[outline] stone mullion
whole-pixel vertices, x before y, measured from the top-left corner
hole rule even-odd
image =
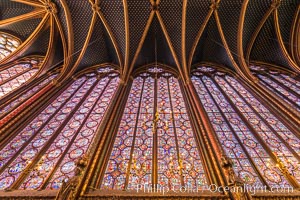
[[[235,77],[243,87],[247,90],[258,100],[266,106],[268,110],[270,110],[272,114],[273,114],[286,126],[296,135],[299,137],[300,135],[300,128],[298,124],[300,123],[300,120],[296,113],[293,112],[293,116],[290,109],[286,106],[286,102],[283,102],[283,100],[274,96],[271,96],[270,91],[266,88],[256,83],[250,83],[238,77]],[[283,108],[278,106],[279,104],[284,106],[284,110]],[[262,89],[265,90],[262,94]]]
[[[88,169],[83,176],[78,190],[76,194],[77,196],[84,195],[86,191],[90,188],[100,187],[105,171],[107,162],[110,156],[111,150],[114,144],[114,141],[117,135],[117,131],[121,120],[126,101],[123,100],[128,98],[131,86],[131,82],[126,85],[121,81],[109,108],[104,119],[102,124],[99,128],[95,134],[99,136],[95,140],[93,147],[90,152],[91,152],[90,161],[87,168]]]
[[[271,85],[264,80],[263,80],[259,78],[261,82],[262,82],[269,87],[275,90],[273,91],[269,91],[276,94],[274,95],[277,95],[281,97],[292,104],[293,106],[298,107],[297,103],[296,105],[295,102],[291,101],[290,99],[283,95],[278,91]],[[287,105],[285,106],[289,107],[292,105]],[[278,93],[280,94],[277,94]]]
[[[268,77],[270,79],[275,82],[289,92],[296,96],[299,96],[299,94],[292,90],[288,87],[279,81],[274,78],[275,77],[270,76],[270,74],[266,73],[263,74]]]
[[[281,75],[284,75],[282,74],[289,76],[293,79],[294,79],[299,82],[300,80],[299,81],[299,76],[300,75],[296,76],[292,74],[293,75],[282,73],[280,73],[280,78],[283,79],[291,84],[293,84],[294,86],[294,83],[288,79]],[[295,87],[298,87],[296,88],[300,89],[300,86],[295,85]]]
[[[25,59],[21,58],[16,61],[13,61],[9,63],[4,64],[1,66],[0,64],[0,73],[5,70],[15,66],[16,65],[26,64],[30,64],[31,66],[34,65],[30,63],[30,60],[32,60],[31,58],[25,57]],[[31,69],[35,68],[37,67],[33,67]],[[33,60],[35,60],[34,57]]]
[[[247,158],[251,164],[261,181],[266,185],[269,190],[270,188],[269,184],[265,181],[265,180],[263,176],[259,170],[247,149],[245,147],[243,143],[236,133],[230,122],[229,122],[227,118],[213,96],[212,96],[210,92],[209,93],[209,94],[214,103],[220,112],[221,115],[227,124],[230,130],[235,137],[240,146],[246,154]],[[223,90],[219,87],[218,83],[215,82],[214,77],[210,77],[210,79],[217,87],[221,93],[222,93],[226,100],[231,106],[236,113],[243,121],[256,138],[264,148],[270,155],[270,156],[274,161],[276,164],[276,159],[273,154],[272,152],[260,137],[256,132],[247,122],[247,121],[231,101],[228,96],[224,94]],[[202,85],[203,84],[207,91],[209,91],[209,90],[201,78]]]
[[[43,93],[39,96],[35,97],[35,95],[31,97],[28,101],[26,101],[19,106],[19,107],[24,107],[22,113],[16,116],[13,120],[6,122],[6,126],[5,126],[1,129],[0,130],[0,140],[2,140],[0,143],[0,148],[9,140],[13,137],[21,130],[25,128],[27,124],[31,122],[38,114],[48,106],[50,105],[52,101],[56,98],[65,90],[61,89],[66,87],[72,84],[70,83],[65,82],[63,87],[56,87],[51,83],[50,85],[46,86],[40,91],[37,93]],[[23,106],[27,106],[27,105],[24,104],[29,104],[28,107]],[[17,107],[13,112],[18,109]],[[45,92],[42,90],[46,90]]]
[[[36,79],[28,85],[23,85],[26,87],[21,87],[19,91],[18,89],[12,93],[10,93],[6,96],[3,97],[5,98],[1,98],[0,103],[0,109],[4,108],[7,105],[15,99],[20,96],[27,91],[31,89],[35,86],[40,83],[47,78],[46,76],[42,76],[42,77]]]
[[[158,183],[158,144],[157,127],[156,129],[151,131],[153,131],[153,145],[152,152],[153,150],[152,163],[152,188],[155,188]],[[154,97],[153,114],[153,123],[157,123],[158,122],[154,122],[156,116],[155,115],[158,111],[157,102],[158,102],[157,98],[158,98],[157,90],[158,92],[157,80],[157,76],[155,76],[154,81]],[[157,124],[153,124],[153,126],[157,126]]]
[[[0,170],[0,174],[3,173],[3,172],[20,154],[36,136],[39,132],[40,131],[45,127],[52,118],[54,116],[58,113],[61,108],[67,103],[72,96],[70,96],[53,114],[52,117],[49,118],[36,132],[35,130],[35,134],[30,137],[22,146],[6,164],[2,166]],[[0,148],[2,149],[3,148],[11,141],[9,139],[7,143],[5,143],[1,144]],[[75,94],[80,88],[84,83],[85,82],[83,82],[80,87],[79,86],[77,90],[75,90],[73,94]],[[20,131],[16,131],[16,135],[15,133],[14,138],[19,132]],[[39,115],[37,114],[32,120],[37,116]],[[44,107],[46,108],[48,105]],[[25,126],[21,129],[22,130]],[[43,109],[44,111],[44,108]]]
[[[43,79],[44,81],[45,77],[44,79],[42,78],[38,78],[33,80],[28,83],[23,84],[23,85],[15,90],[5,95],[0,98],[0,108],[1,108],[6,104],[9,102],[11,102],[13,98],[15,98],[21,94],[19,93],[22,93],[28,90],[28,86],[29,87],[31,88],[35,86],[37,82],[42,82],[39,80]],[[0,83],[1,85],[3,84],[1,83]]]
[[[287,144],[285,140],[278,134],[276,130],[271,126],[270,125],[263,117],[261,117],[259,113],[255,110],[251,104],[247,102],[245,98],[241,95],[240,94],[227,80],[225,77],[224,79],[227,84],[231,86],[231,87],[239,96],[244,101],[246,105],[248,105],[257,116],[264,122],[267,126],[279,139],[291,152],[299,162],[300,160],[300,156],[296,153],[294,149],[291,148],[289,144]]]
[[[299,125],[300,121],[299,115],[298,115],[293,111],[286,107],[286,103],[282,99],[278,98],[266,88],[262,85],[261,84],[247,81],[235,75],[234,77],[249,91],[251,91],[251,94],[257,98],[260,102],[264,102],[264,105],[274,114],[278,117],[279,117],[281,121],[295,133],[299,133],[300,131]]]
[[[34,80],[33,81],[28,87],[28,85],[24,85],[26,86],[19,89],[22,89],[18,91],[15,91],[7,96],[5,96],[5,99],[1,99],[0,102],[0,109],[3,109],[12,102],[17,99],[25,93],[32,89],[39,84],[45,80],[46,80],[47,77],[45,76],[43,76]],[[32,95],[28,97],[23,100],[18,104],[15,105],[12,109],[7,112],[2,114],[2,116],[0,113],[0,119],[4,118],[7,114],[11,112],[20,105],[24,102],[28,101],[34,94],[32,94]],[[39,90],[37,92],[42,90],[46,85]]]
[[[101,92],[101,93],[88,113],[86,117],[83,121],[70,141],[65,150],[59,159],[56,163],[49,175],[48,175],[46,179],[40,188],[43,189],[45,189],[49,182],[52,178],[58,168],[65,157],[69,150],[72,146],[74,144],[75,140],[80,132],[82,128],[85,124],[89,117],[93,111],[95,107],[101,98],[102,96],[112,79],[111,77],[108,82],[105,86]]]
[[[181,89],[185,95],[183,97],[186,103],[189,116],[191,120],[191,124],[195,131],[194,136],[197,142],[197,147],[199,150],[208,178],[210,184],[225,185],[226,179],[224,174],[219,163],[223,154],[223,150],[217,140],[217,138],[210,138],[212,137],[207,138],[206,132],[211,132],[213,131],[211,127],[208,127],[210,122],[206,115],[205,111],[200,107],[199,98],[192,83],[193,82],[188,82],[186,86],[180,81],[180,85]]]
[[[214,78],[210,78],[222,94],[226,99],[227,101],[238,115],[241,118],[248,128],[259,142],[266,151],[270,157],[274,162],[274,163],[278,163],[277,161],[277,157],[272,151],[269,147],[257,132],[251,125],[248,121],[240,111],[234,104],[231,100],[230,98],[223,90],[215,80]],[[293,187],[298,188],[299,188],[297,181],[289,174],[287,173],[281,173],[287,178]],[[240,140],[239,143],[243,146]],[[282,169],[280,167],[281,171],[282,172]]]
[[[30,68],[28,69],[27,69],[18,74],[15,75],[1,82],[0,81],[0,85],[6,84],[8,82],[26,73],[32,70],[33,69],[35,68]]]
[[[30,164],[23,170],[23,172],[18,178],[11,186],[10,189],[15,190],[13,189],[18,189],[25,179],[27,178],[31,171],[31,169],[34,169],[35,165],[38,163],[41,158],[46,152],[51,145],[55,140],[72,117],[84,101],[97,85],[98,81],[95,81],[95,82],[88,90],[80,101],[70,113],[69,116],[68,116],[54,133],[51,137],[41,149],[38,153],[34,158]],[[77,93],[72,93],[75,94]]]
[[[143,90],[145,86],[145,81],[146,78],[143,79],[143,84],[141,89],[141,93],[139,98],[139,102],[137,114],[136,118],[135,125],[133,133],[133,139],[130,153],[130,157],[128,163],[126,174],[125,182],[124,187],[124,189],[127,189],[129,181],[131,170],[132,161],[133,157],[133,153],[135,148],[135,144],[136,134],[137,132],[140,114],[141,106],[143,98],[144,95]],[[111,142],[114,143],[114,141]]]
[[[171,93],[170,88],[169,82],[169,78],[167,78],[168,91],[168,95],[170,104],[170,108],[172,112],[171,116],[170,116],[172,120],[173,127],[175,140],[176,144],[176,149],[178,161],[177,160],[178,164],[179,168],[180,166],[180,174],[179,172],[180,177],[181,185],[184,186],[183,170],[181,167],[182,167],[180,162],[181,158],[180,156],[179,149],[177,133],[175,121],[174,112],[172,101]]]

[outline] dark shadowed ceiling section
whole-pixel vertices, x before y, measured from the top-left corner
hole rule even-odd
[[[175,61],[173,57],[162,29],[158,20],[156,16],[155,15],[151,24],[147,35],[143,45],[136,62],[135,63],[135,68],[138,67],[152,63],[158,62],[159,63],[166,64],[170,66],[175,67],[176,65]],[[155,55],[157,55],[157,59],[156,61]],[[155,49],[155,45],[156,47],[156,52]]]
[[[117,58],[112,45],[104,27],[100,19],[97,16],[97,18],[92,35],[85,53],[79,65],[78,71],[86,67],[96,65],[100,63],[110,62],[111,63],[118,64]]]
[[[221,65],[228,68],[234,69],[234,63],[240,64],[238,57],[239,24],[243,16],[241,15],[243,6],[247,0],[222,0],[218,1],[206,0],[160,0],[155,14],[149,28],[148,32],[145,31],[152,10],[157,8],[151,6],[155,0],[102,0],[98,1],[92,0],[50,0],[56,4],[57,11],[56,16],[66,42],[65,50],[74,57],[68,67],[73,67],[74,72],[89,66],[105,63],[112,63],[118,65],[124,65],[138,67],[155,62],[155,41],[157,41],[157,62],[165,64],[175,68],[179,67],[188,69],[195,63],[208,62]],[[246,6],[242,36],[242,47],[245,58],[247,51],[251,52],[249,61],[260,61],[285,67],[291,69],[289,57],[282,48],[286,48],[288,54],[291,54],[291,31],[300,1],[300,0],[282,0],[278,8],[278,20],[280,32],[284,45],[280,47],[274,19],[274,12],[270,12],[255,39],[253,36],[268,12],[277,1],[273,0],[249,0]],[[8,32],[19,37],[24,41],[31,35],[42,20],[42,16],[28,19],[0,27],[0,31]],[[10,0],[0,0],[0,21],[33,12],[38,8]],[[22,55],[37,54],[45,54],[48,48],[49,30],[43,28],[41,34],[37,35],[38,40]],[[74,65],[80,54],[88,36],[94,10],[98,6],[106,22],[98,15],[86,50],[78,65]],[[216,9],[224,35],[225,41],[228,45],[227,52],[217,27],[217,21],[213,13],[206,24],[205,20],[212,9]],[[56,49],[53,64],[61,61],[63,53],[62,39],[56,34]],[[183,29],[183,16],[186,16],[185,35]],[[252,37],[253,39],[253,48],[248,48]],[[182,61],[184,51],[187,65]],[[129,76],[130,70],[124,70],[125,75]],[[194,48],[195,50],[191,62],[189,61]],[[42,4],[37,0],[31,0],[30,2]],[[233,61],[228,55],[228,51],[233,55]],[[203,30],[202,34],[198,36],[199,30]],[[143,44],[138,52],[139,44]],[[186,13],[183,11],[186,4]],[[157,16],[162,17],[160,22]],[[98,2],[97,6],[91,6]],[[54,30],[59,31],[58,26]],[[182,70],[186,73],[190,70]],[[133,59],[136,54],[136,60]],[[145,37],[144,42],[141,40]]]
[[[253,46],[250,57],[250,60],[258,61],[262,61],[268,63],[275,64],[284,67],[289,68],[289,64],[284,56],[280,47],[278,41],[275,30],[273,17],[271,16],[266,22],[262,28],[262,29],[258,35],[256,40]]]
[[[232,63],[227,54],[223,44],[219,33],[217,28],[216,21],[214,17],[212,17],[209,21],[205,30],[198,44],[195,54],[194,53],[193,64],[195,64],[203,61],[208,62],[210,62],[218,64],[223,65],[232,69],[233,69],[233,67]]]
[[[246,11],[244,22],[243,37],[243,46],[244,54],[246,54],[247,48],[252,37],[255,31],[261,22],[264,16],[270,8],[271,6],[272,0],[266,0],[264,1],[249,1],[247,10]]]
[[[151,8],[151,3],[147,0],[132,0],[127,2],[128,6],[129,16],[129,21],[130,41],[130,50],[129,63],[131,63],[132,62],[143,34],[146,27],[147,22],[150,16]]]
[[[12,18],[16,16],[19,16],[30,12],[34,10],[34,7],[20,3],[8,0],[1,0],[0,3],[0,19],[2,20]]]

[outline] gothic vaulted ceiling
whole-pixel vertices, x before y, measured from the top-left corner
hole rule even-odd
[[[187,78],[193,65],[199,63],[210,63],[217,64],[235,71],[248,80],[253,78],[249,70],[249,64],[253,62],[259,62],[276,65],[293,70],[299,73],[300,49],[300,18],[299,9],[300,0],[180,0],[25,0],[0,0],[0,31],[12,34],[20,38],[23,44],[15,54],[0,63],[7,62],[22,56],[38,54],[39,55],[46,55],[44,66],[45,70],[58,65],[63,65],[62,79],[71,75],[89,66],[108,63],[113,64],[120,67],[121,74],[124,79],[128,78],[132,71],[144,65],[157,62],[176,68],[183,77]]]

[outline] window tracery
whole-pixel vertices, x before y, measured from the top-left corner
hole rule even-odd
[[[57,74],[53,74],[48,77],[44,77],[42,78],[43,80],[37,82],[37,84],[28,90],[25,91],[12,100],[6,103],[3,103],[3,105],[0,105],[0,118],[4,116],[6,114],[10,112],[19,105],[27,99],[31,97],[31,96],[35,94],[39,91],[45,86],[51,82],[56,76],[57,78]],[[48,76],[47,74],[46,76]]]
[[[203,186],[207,183],[199,151],[184,103],[178,80],[173,75],[158,67],[148,68],[148,71],[139,75],[134,80],[120,124],[111,154],[103,180],[101,188],[120,189],[135,189],[137,184],[157,184],[164,186],[177,188],[185,185],[190,187]]]
[[[21,42],[19,39],[11,35],[6,33],[0,32],[0,61],[2,60],[17,49],[20,46]]]
[[[234,167],[235,173],[248,184],[274,186],[290,185],[288,181],[282,174],[281,170],[278,166],[278,161],[283,162],[293,176],[300,182],[299,159],[299,138],[295,135],[249,92],[243,86],[238,80],[229,74],[218,71],[214,68],[210,67],[198,67],[193,73],[192,80],[203,106],[214,129],[219,141],[226,153],[235,163]]]
[[[257,76],[259,79],[261,84],[262,84],[271,91],[286,102],[292,109],[292,110],[296,110],[300,113],[300,81],[294,78],[286,73],[281,72],[277,70],[270,70],[267,68],[263,66],[250,66],[250,70],[251,69],[253,74]]]
[[[0,189],[11,188],[27,189],[50,188],[56,189],[60,187],[63,181],[72,177],[75,166],[75,162],[79,157],[88,152],[90,146],[95,138],[96,132],[104,116],[119,83],[119,78],[117,73],[113,69],[102,72],[101,70],[88,73],[81,76],[75,80],[54,100],[25,127],[16,134],[0,151]]]
[[[24,84],[32,77],[38,72],[40,64],[42,63],[42,57],[31,57],[20,60],[17,64],[15,64],[11,65],[3,69],[0,69],[0,98],[10,93],[18,88]]]

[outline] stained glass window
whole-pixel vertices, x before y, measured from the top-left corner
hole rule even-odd
[[[261,66],[251,66],[251,69],[254,75],[256,75],[259,79],[261,84],[262,84],[267,88],[278,96],[278,97],[282,99],[290,106],[292,110],[296,109],[299,113],[300,111],[300,81],[295,79],[290,75],[286,73],[283,73],[277,70],[269,70],[268,68]]]
[[[188,186],[193,187],[205,185],[207,181],[200,156],[200,154],[188,116],[178,80],[172,75],[160,68],[154,67],[143,73],[134,79],[133,83],[122,118],[105,174],[103,180],[101,188],[120,189],[134,189],[139,184],[144,184],[150,186],[153,184],[159,184],[160,186],[176,188],[183,186]]]
[[[97,130],[115,92],[119,82],[118,74],[111,68],[104,73],[95,71],[81,76],[71,84],[27,125],[14,136],[0,151],[0,189],[9,188],[29,189],[48,188],[56,189],[60,187],[63,181],[68,179],[74,175],[75,161],[84,154],[86,154],[96,135]]]
[[[203,106],[214,129],[219,141],[226,153],[234,162],[234,169],[237,175],[241,178],[248,184],[274,186],[278,186],[289,185],[289,183],[279,168],[278,162],[283,162],[291,174],[300,182],[299,159],[300,147],[298,138],[263,105],[248,91],[244,87],[238,80],[229,74],[219,72],[215,69],[211,67],[198,67],[193,73],[192,80]]]
[[[24,84],[33,76],[37,73],[40,65],[42,61],[42,58],[31,58],[27,59],[24,59],[18,62],[18,64],[10,65],[1,69],[0,70],[0,98],[10,93],[18,88]]]
[[[31,96],[35,94],[39,91],[45,86],[50,83],[50,81],[54,79],[57,75],[58,74],[54,74],[48,77],[47,76],[49,75],[45,75],[45,77],[42,77],[41,80],[38,80],[37,84],[27,90],[24,91],[19,94],[13,99],[3,103],[4,104],[0,105],[0,118],[4,116],[6,114],[10,112],[19,105],[27,99],[31,97]]]
[[[21,42],[19,39],[11,35],[6,33],[0,32],[0,61],[6,57],[13,52],[20,46]]]

